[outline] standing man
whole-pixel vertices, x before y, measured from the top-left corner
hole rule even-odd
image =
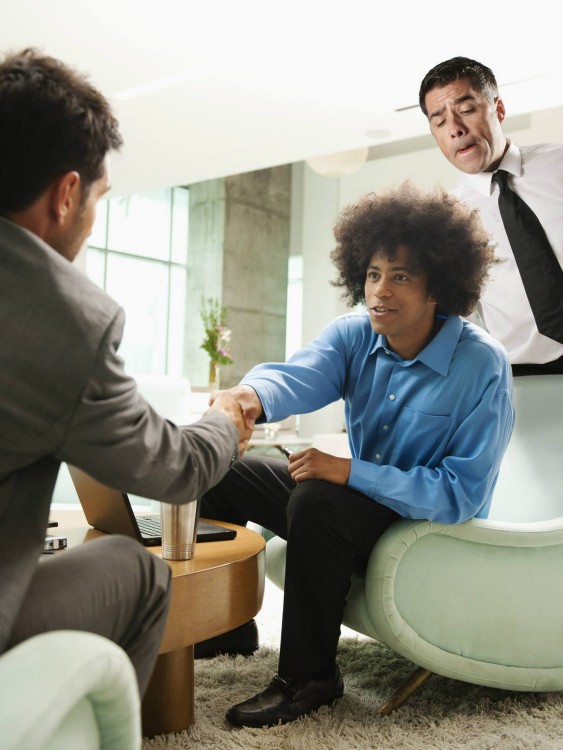
[[[420,86],[419,103],[429,122],[431,131],[442,153],[463,174],[454,192],[466,205],[479,210],[483,224],[495,243],[497,256],[502,262],[495,266],[481,297],[481,313],[486,329],[506,347],[515,374],[562,373],[563,366],[563,145],[543,144],[519,147],[506,138],[502,129],[505,111],[493,72],[481,63],[464,57],[456,57],[436,65],[426,74]]]
[[[121,308],[71,264],[92,229],[98,200],[109,188],[108,152],[121,146],[121,135],[107,101],[85,78],[54,58],[29,50],[7,56],[0,64],[0,369],[0,653],[35,634],[54,629],[79,629],[104,635],[124,648],[136,669],[141,695],[147,686],[159,648],[169,601],[170,567],[132,540],[115,535],[40,560],[53,490],[61,462],[69,461],[110,486],[172,503],[187,503],[222,479],[247,437],[240,407],[228,393],[221,396],[199,423],[181,428],[162,419],[137,393],[134,381],[125,374],[118,352],[125,317]]]
[[[364,571],[374,545],[386,528],[400,517],[433,520],[452,524],[487,515],[500,463],[514,423],[510,366],[504,348],[483,330],[457,317],[472,312],[494,255],[476,214],[443,192],[427,195],[406,184],[388,195],[369,195],[343,212],[335,228],[337,246],[331,255],[339,274],[337,282],[353,305],[363,302],[367,309],[343,315],[327,326],[313,342],[292,356],[288,362],[257,365],[231,393],[240,402],[247,420],[278,421],[290,415],[310,412],[343,398],[352,459],[340,458],[312,449],[294,453],[288,462],[262,457],[244,457],[202,501],[205,516],[242,523],[253,520],[287,540],[285,591],[278,673],[264,691],[227,711],[227,720],[236,725],[254,727],[292,721],[342,696],[343,680],[335,660],[343,613],[353,571]]]

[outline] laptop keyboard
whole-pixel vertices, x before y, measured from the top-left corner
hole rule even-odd
[[[137,516],[136,518],[140,532],[141,532],[142,536],[148,537],[161,536],[161,523],[159,517],[145,516]]]

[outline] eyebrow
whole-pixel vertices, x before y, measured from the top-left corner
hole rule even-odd
[[[404,271],[412,274],[414,272],[409,267],[403,266],[393,266],[389,269],[392,271]],[[374,264],[370,263],[368,266],[367,271],[372,270],[380,270],[380,267]]]
[[[475,96],[471,94],[467,94],[453,100],[453,104],[457,105],[469,100],[476,101]],[[430,122],[433,118],[441,116],[445,110],[445,106],[442,106],[440,109],[435,111],[427,116]]]

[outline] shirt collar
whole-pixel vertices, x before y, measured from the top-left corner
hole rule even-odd
[[[499,168],[518,177],[522,175],[522,162],[520,150],[514,143],[509,142],[509,146],[501,161]],[[489,197],[491,194],[492,178],[493,172],[482,172],[475,174],[464,174],[464,182],[485,197]]]
[[[463,325],[461,319],[454,315],[449,315],[438,332],[417,356],[412,360],[408,361],[397,359],[404,366],[411,366],[414,362],[419,361],[442,376],[447,376],[461,333]],[[375,353],[381,349],[389,351],[385,336],[378,335],[371,353]]]

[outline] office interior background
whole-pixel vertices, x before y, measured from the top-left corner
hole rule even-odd
[[[382,191],[409,178],[426,187],[455,185],[457,171],[439,154],[417,102],[419,82],[430,66],[459,53],[482,61],[495,71],[507,112],[505,131],[516,143],[561,142],[563,130],[563,57],[559,38],[563,8],[541,0],[534,4],[533,18],[524,2],[476,2],[463,11],[441,0],[426,6],[413,0],[398,0],[391,8],[360,0],[287,2],[162,0],[157,4],[124,0],[54,0],[46,5],[27,0],[8,6],[5,0],[0,45],[3,52],[33,45],[81,69],[108,96],[120,122],[126,146],[112,161],[112,192],[100,207],[93,235],[78,262],[87,274],[123,305],[128,319],[121,351],[129,373],[184,375],[195,388],[207,385],[209,359],[201,347],[203,328],[199,312],[202,298],[216,297],[227,310],[234,364],[221,369],[222,385],[233,385],[257,361],[282,360],[347,308],[331,283],[332,227],[339,210],[368,191]],[[344,426],[341,403],[300,418],[301,435],[338,431]]]

